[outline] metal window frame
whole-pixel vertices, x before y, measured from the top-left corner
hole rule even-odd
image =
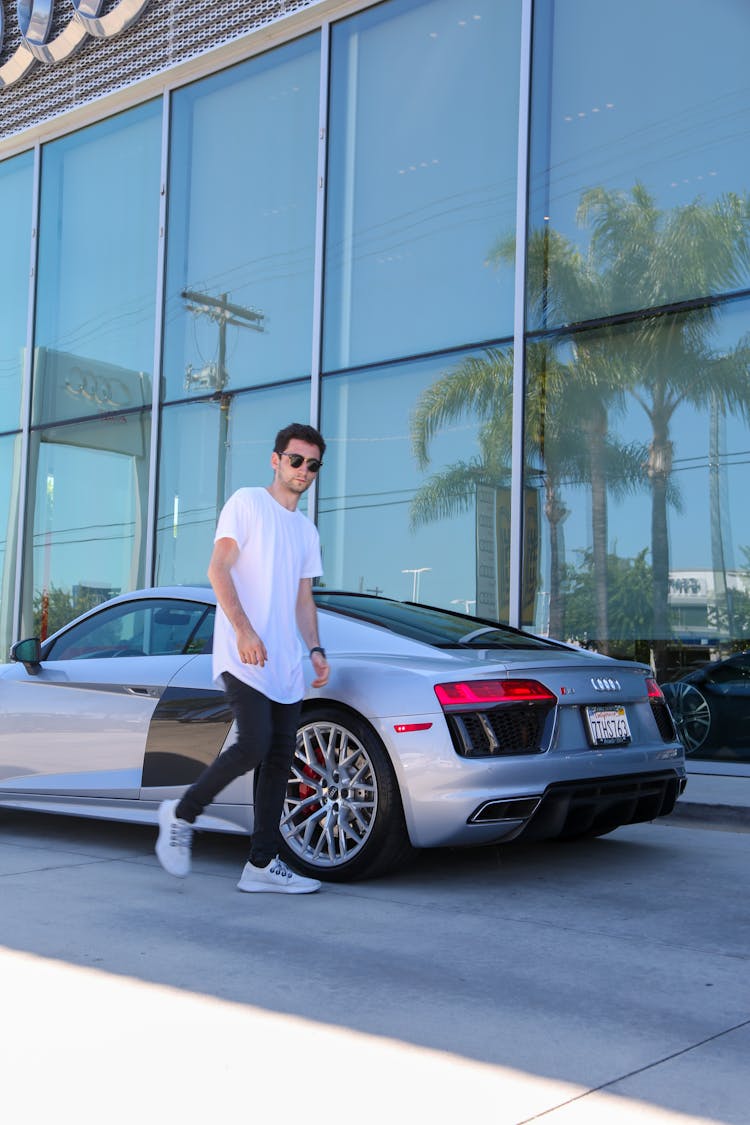
[[[327,200],[328,128],[330,69],[331,21],[327,20],[320,26],[320,57],[317,188],[314,246],[312,332],[310,407],[311,424],[320,430],[323,326],[325,235]],[[317,476],[309,488],[309,513],[317,524],[319,487]]]
[[[163,359],[163,338],[168,205],[169,189],[169,159],[171,132],[171,90],[164,90],[162,105],[162,121],[158,249],[155,299],[156,303],[154,322],[154,348],[152,370],[152,391],[146,539],[144,566],[144,576],[147,583],[153,585],[155,571],[158,468],[161,422],[161,383]]]
[[[525,397],[526,373],[525,353],[526,323],[526,280],[531,99],[533,0],[523,0],[521,26],[518,131],[516,205],[513,355],[513,398],[510,507],[511,511],[509,579],[510,588],[509,623],[516,627],[521,624],[523,576],[523,522]]]
[[[24,577],[23,563],[25,551],[28,503],[29,463],[32,401],[33,354],[36,308],[36,281],[38,257],[42,153],[41,142],[34,144],[34,154],[32,182],[31,229],[27,309],[26,341],[22,379],[21,441],[21,469],[19,483],[19,500],[16,535],[16,558],[15,593],[12,617],[13,639],[18,638],[21,626]]]

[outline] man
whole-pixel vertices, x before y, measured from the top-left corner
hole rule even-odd
[[[307,491],[321,466],[326,444],[318,431],[309,426],[294,422],[277,433],[271,460],[274,476],[270,487],[241,488],[230,497],[219,516],[208,576],[218,598],[213,647],[213,677],[222,684],[236,721],[237,737],[233,745],[208,766],[181,799],[161,802],[156,853],[165,870],[179,878],[189,875],[193,825],[200,813],[231,781],[253,769],[258,769],[251,851],[237,889],[247,892],[309,893],[319,889],[320,882],[295,873],[278,856],[281,812],[294,751],[304,689],[300,635],[306,644],[315,673],[314,688],[326,685],[330,667],[319,641],[316,608],[312,594],[312,579],[322,573],[319,535],[313,523],[297,509],[300,497]]]

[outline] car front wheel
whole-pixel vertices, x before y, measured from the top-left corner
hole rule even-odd
[[[358,717],[332,708],[319,707],[305,712],[298,732],[296,749],[286,794],[281,824],[284,855],[296,870],[332,882],[367,878],[380,875],[402,863],[411,853],[396,776],[381,740],[368,724]]]

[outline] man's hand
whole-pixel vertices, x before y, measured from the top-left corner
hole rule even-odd
[[[240,658],[243,664],[249,664],[263,667],[268,658],[266,647],[256,631],[249,626],[236,629],[237,646]]]
[[[311,660],[316,677],[312,682],[312,687],[317,688],[325,686],[328,681],[330,673],[330,668],[327,660],[320,652],[316,651],[311,654]]]

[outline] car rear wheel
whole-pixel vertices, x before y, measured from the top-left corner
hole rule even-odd
[[[321,707],[304,712],[287,789],[281,823],[284,857],[299,871],[332,882],[367,878],[380,875],[402,863],[411,853],[397,781],[391,762],[379,737],[362,719],[336,709]]]
[[[684,682],[676,681],[661,685],[664,696],[673,716],[678,735],[683,744],[686,754],[695,754],[705,743],[711,727],[711,714],[707,700],[696,686]]]

